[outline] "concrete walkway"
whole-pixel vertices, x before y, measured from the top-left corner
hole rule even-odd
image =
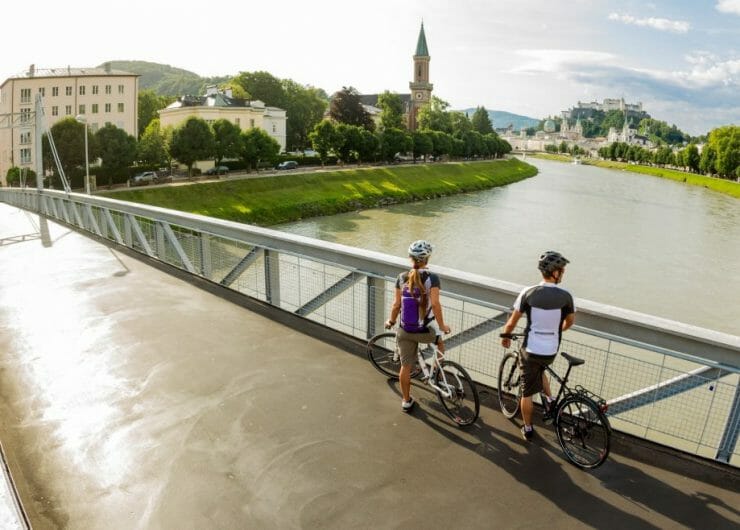
[[[0,203],[0,435],[18,491],[34,528],[106,529],[379,528],[738,528],[740,520],[739,474],[735,470],[707,465],[647,446],[617,444],[611,458],[600,469],[587,474],[566,463],[550,428],[540,427],[540,436],[530,445],[519,440],[518,426],[486,406],[478,423],[467,431],[454,428],[438,408],[436,398],[420,387],[413,389],[420,405],[412,415],[401,414],[397,384],[385,380],[363,359],[277,324],[60,225]]]

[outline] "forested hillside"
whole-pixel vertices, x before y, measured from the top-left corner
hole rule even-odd
[[[113,69],[126,71],[140,75],[139,86],[140,90],[152,90],[158,95],[164,96],[199,95],[203,93],[206,85],[223,83],[232,77],[231,76],[209,77],[202,77],[195,73],[168,65],[143,61],[109,61]]]

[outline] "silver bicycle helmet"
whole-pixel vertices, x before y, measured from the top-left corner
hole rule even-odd
[[[541,272],[550,276],[556,270],[563,269],[570,261],[558,252],[554,251],[547,251],[540,256],[538,264],[538,268]]]
[[[408,252],[409,256],[415,259],[419,260],[423,260],[427,259],[431,256],[433,248],[431,244],[424,240],[417,240],[409,245]]]

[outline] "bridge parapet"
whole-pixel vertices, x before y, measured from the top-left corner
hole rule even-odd
[[[396,274],[408,267],[406,259],[258,227],[105,198],[47,190],[0,190],[1,201],[53,218],[250,297],[362,340],[380,331],[391,300]],[[722,333],[579,299],[578,326],[566,334],[563,349],[588,361],[573,373],[573,381],[603,396],[610,403],[609,418],[616,429],[694,454],[738,466],[740,462],[737,440],[740,433],[740,337]],[[432,267],[443,279],[442,300],[448,322],[456,332],[446,341],[449,356],[465,365],[479,383],[495,387],[498,365],[503,355],[497,334],[522,286],[443,267]]]

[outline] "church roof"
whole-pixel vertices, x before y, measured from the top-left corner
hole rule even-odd
[[[425,36],[424,27],[422,22],[416,49],[415,56],[429,56],[428,48]]]

